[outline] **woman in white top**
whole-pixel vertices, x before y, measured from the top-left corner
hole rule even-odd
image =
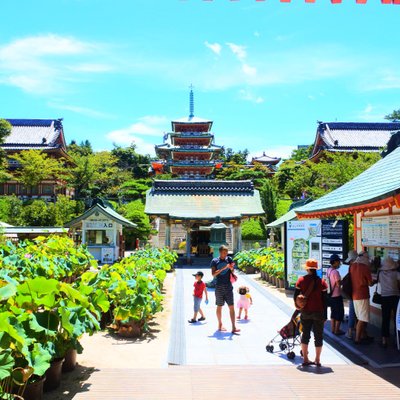
[[[379,272],[378,283],[379,283],[382,299],[382,346],[387,347],[390,334],[390,324],[392,317],[392,313],[395,317],[400,295],[400,274],[397,263],[390,257],[386,257],[382,262],[382,266]]]

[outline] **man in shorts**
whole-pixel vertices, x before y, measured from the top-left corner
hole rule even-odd
[[[361,252],[354,263],[350,267],[349,271],[351,275],[352,287],[352,297],[356,316],[358,320],[356,328],[355,344],[367,343],[372,339],[367,336],[366,328],[369,321],[370,307],[369,299],[370,295],[369,291],[369,287],[373,285],[373,281],[370,268],[370,261],[367,252]]]
[[[229,308],[233,335],[241,331],[236,328],[236,322],[234,304],[233,286],[230,279],[234,268],[234,264],[232,258],[228,256],[228,248],[223,245],[219,248],[219,257],[213,259],[211,263],[212,276],[216,278],[216,282],[215,293],[217,310],[216,311],[218,322],[218,331],[226,331],[222,323],[222,308],[226,302]]]

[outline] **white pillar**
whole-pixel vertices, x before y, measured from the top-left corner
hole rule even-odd
[[[168,219],[166,220],[165,235],[165,246],[169,247],[170,249],[171,245],[171,229],[170,220]]]
[[[190,264],[191,260],[191,227],[189,222],[186,226],[186,252],[187,264]]]

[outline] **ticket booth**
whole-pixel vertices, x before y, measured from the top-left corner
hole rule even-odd
[[[85,244],[89,251],[98,262],[104,264],[109,264],[114,262],[123,256],[124,251],[123,228],[136,228],[135,224],[125,218],[110,207],[108,207],[101,203],[97,202],[83,214],[66,225],[71,229],[72,236],[75,242]]]

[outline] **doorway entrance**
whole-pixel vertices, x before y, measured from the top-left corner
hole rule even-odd
[[[198,226],[193,228],[191,234],[191,239],[192,247],[195,251],[193,252],[199,257],[210,257],[210,249],[209,245],[210,239],[210,230],[203,227]]]

